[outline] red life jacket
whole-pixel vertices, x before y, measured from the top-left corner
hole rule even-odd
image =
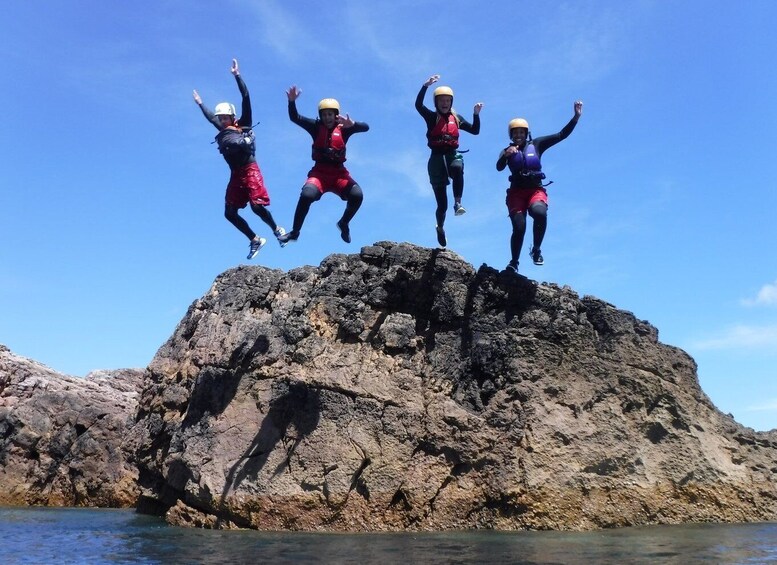
[[[346,161],[346,145],[342,133],[342,127],[339,123],[332,130],[328,130],[321,122],[318,127],[318,131],[312,146],[312,159],[317,162],[341,164]]]
[[[434,127],[427,134],[429,147],[443,147],[458,148],[459,129],[457,120],[453,113],[449,113],[447,116],[443,115],[438,115],[438,119]]]

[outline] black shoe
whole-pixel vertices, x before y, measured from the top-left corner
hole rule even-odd
[[[293,230],[277,237],[278,241],[283,245],[284,245],[291,241],[297,241],[298,238],[301,232]]]
[[[508,273],[514,274],[518,274],[518,264],[517,260],[516,262],[510,261],[512,262],[509,262],[505,269]]]
[[[339,220],[336,225],[340,231],[341,239],[346,243],[351,243],[351,239],[350,235],[349,224]]]
[[[539,265],[540,266],[544,264],[544,260],[540,249],[532,247],[530,251],[530,254],[535,265]]]
[[[443,228],[444,227],[438,226],[436,228],[438,244],[442,247],[446,247],[447,243],[445,232]]]

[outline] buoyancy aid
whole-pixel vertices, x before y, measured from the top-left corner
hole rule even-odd
[[[317,162],[328,163],[341,164],[346,161],[346,144],[342,132],[342,125],[338,124],[331,130],[327,129],[322,123],[319,123],[318,130],[312,146],[312,159]]]
[[[541,186],[545,175],[542,171],[540,157],[533,143],[529,142],[524,147],[513,154],[508,159],[508,165],[511,172],[510,180],[514,185],[531,186]]]
[[[219,150],[230,166],[241,166],[251,162],[256,150],[255,141],[255,134],[251,128],[241,128],[234,126],[228,126],[217,134],[215,138]]]
[[[452,112],[446,115],[439,115],[434,127],[427,133],[428,141],[428,146],[434,148],[445,147],[454,148],[458,148],[459,144],[459,130],[457,118]]]

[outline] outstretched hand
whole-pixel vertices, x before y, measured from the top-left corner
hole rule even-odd
[[[344,128],[349,128],[355,125],[355,121],[350,118],[349,114],[346,113],[345,116],[341,115],[338,115],[337,120],[340,125]]]
[[[574,102],[574,113],[577,117],[581,116],[582,112],[583,104],[582,100],[578,100]]]
[[[436,83],[440,78],[440,74],[436,74],[431,76],[424,82],[424,86],[428,87],[429,86],[434,83]]]
[[[286,92],[289,101],[296,101],[296,99],[300,96],[302,91],[295,85],[292,85]]]
[[[237,59],[232,59],[231,73],[235,76],[239,76],[239,70],[238,63]]]
[[[197,91],[198,90],[193,90],[193,96],[194,100],[198,105],[202,104],[202,101],[200,96]]]
[[[474,107],[473,111],[475,115],[479,115],[480,112],[483,106],[483,103],[479,102],[475,104]]]

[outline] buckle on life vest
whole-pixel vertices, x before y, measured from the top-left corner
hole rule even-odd
[[[442,134],[444,135],[434,136],[429,138],[429,141],[434,144],[451,145],[458,141],[458,137],[453,136],[449,134]]]

